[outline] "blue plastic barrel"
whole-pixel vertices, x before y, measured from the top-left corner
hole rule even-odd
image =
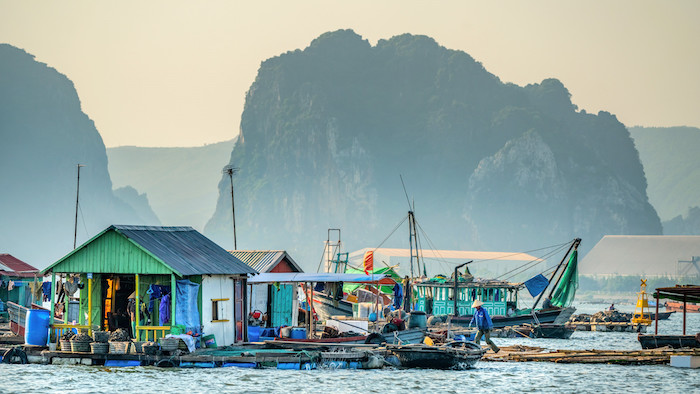
[[[42,346],[46,346],[48,341],[49,330],[50,310],[31,309],[26,311],[25,342],[27,345]]]
[[[306,337],[306,328],[300,327],[294,327],[296,328],[292,328],[290,336],[290,338],[297,339],[305,339]]]
[[[260,341],[260,332],[261,330],[259,326],[248,326],[248,338],[249,342],[256,342]]]

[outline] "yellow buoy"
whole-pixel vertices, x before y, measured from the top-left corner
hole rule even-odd
[[[642,278],[640,288],[640,292],[637,293],[638,297],[636,305],[635,312],[631,321],[633,323],[648,325],[652,324],[649,311],[648,296],[645,290],[647,285],[646,284],[647,280]]]

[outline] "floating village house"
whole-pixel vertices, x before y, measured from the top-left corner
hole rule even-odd
[[[117,328],[136,329],[134,336],[140,340],[152,340],[170,333],[173,318],[178,331],[215,335],[218,344],[226,345],[247,340],[247,326],[246,289],[247,277],[257,272],[191,227],[132,226],[112,225],[43,271],[52,275],[52,283],[56,283],[57,276],[67,283],[78,283],[80,298],[79,328],[109,330]],[[129,298],[134,298],[139,308],[133,328],[127,312]],[[55,330],[76,327],[68,320],[65,325],[54,324],[53,318],[56,302],[56,292],[52,292],[51,308],[52,324]]]
[[[39,270],[9,254],[0,254],[0,299],[3,303],[12,302],[22,306],[29,307],[34,300],[30,284],[34,282]],[[37,284],[42,284],[39,279]],[[3,310],[8,308],[4,305]]]
[[[250,312],[258,311],[268,316],[267,326],[297,326],[299,312],[298,289],[297,283],[279,283],[275,284],[261,283],[259,284],[251,284],[248,295],[250,302]],[[260,273],[297,273],[304,272],[286,251],[255,251],[237,250],[229,252],[234,256],[247,264]]]

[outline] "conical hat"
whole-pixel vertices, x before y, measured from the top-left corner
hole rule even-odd
[[[472,305],[472,308],[476,308],[483,305],[483,302],[479,300],[475,300]]]

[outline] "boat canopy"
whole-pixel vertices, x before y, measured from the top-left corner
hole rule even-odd
[[[518,282],[510,282],[501,280],[491,279],[475,278],[470,281],[460,277],[458,281],[458,288],[508,288],[517,290],[522,288],[525,284]],[[416,286],[443,287],[454,288],[454,282],[451,278],[447,278],[443,276],[437,276],[430,279],[415,283]]]
[[[692,285],[678,285],[674,287],[661,288],[657,288],[654,297],[660,299],[669,299],[682,302],[685,300],[687,302],[693,302],[697,303],[700,302],[700,286]]]
[[[339,282],[362,283],[375,283],[388,277],[384,274],[367,275],[363,274],[343,273],[262,273],[248,279],[248,284],[281,282],[288,283],[319,282]]]

